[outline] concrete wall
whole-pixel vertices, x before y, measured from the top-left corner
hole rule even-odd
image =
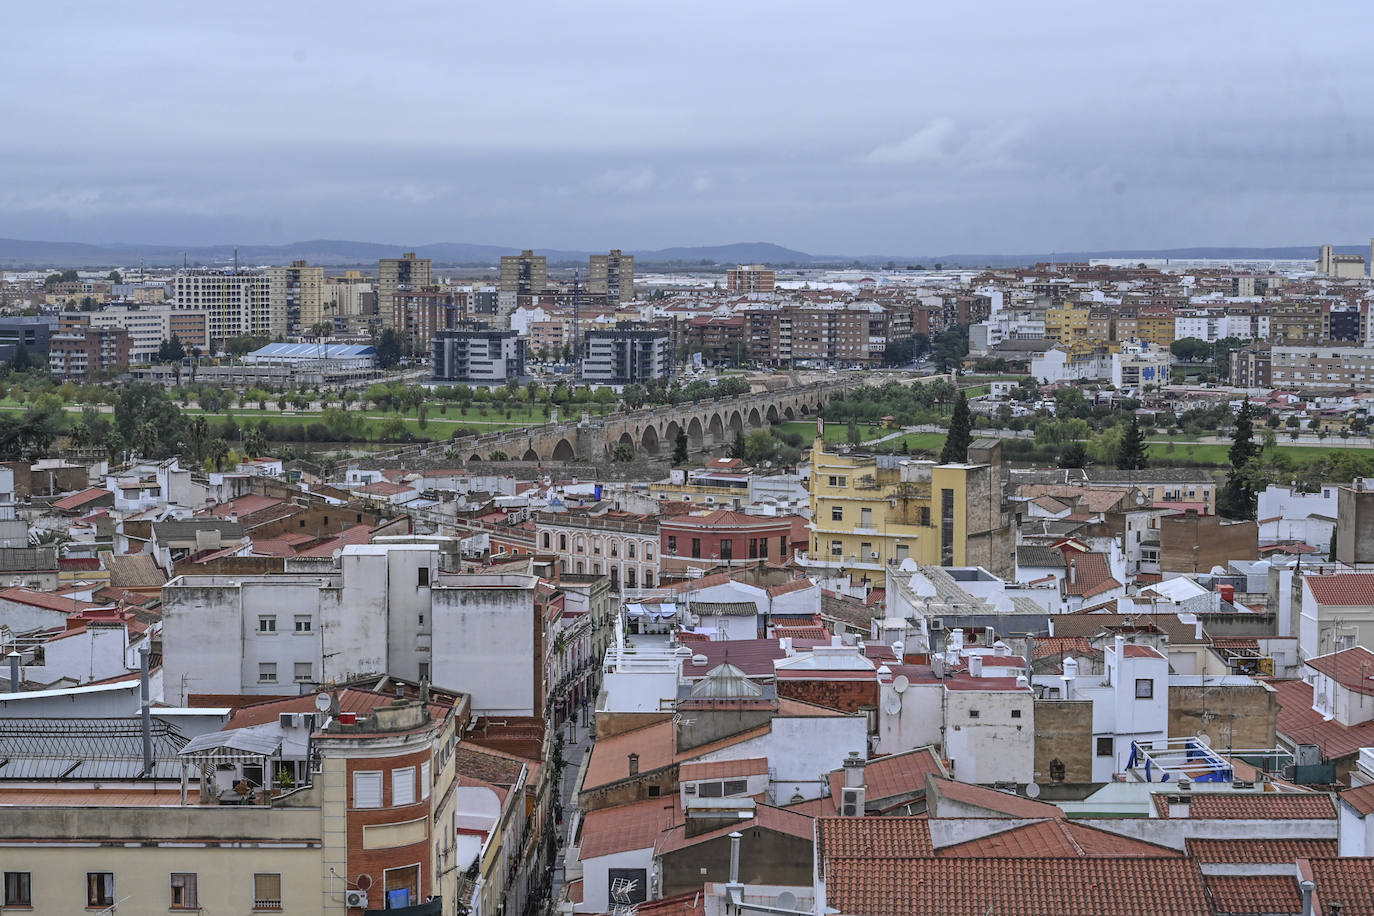
[[[876,752],[891,754],[929,745],[940,745],[943,740],[943,685],[936,684],[911,684],[900,698],[900,711],[894,714],[887,712],[888,703],[897,695],[890,685],[884,685],[878,707],[878,741]]]
[[[951,776],[963,782],[985,784],[997,782],[1027,783],[1033,781],[1035,752],[1034,741],[1034,697],[1030,691],[947,690],[946,695],[945,718],[945,756],[949,759]]]
[[[491,715],[540,715],[543,697],[536,694],[534,672],[540,653],[536,651],[536,621],[534,609],[534,577],[526,577],[529,587],[438,587],[433,590],[433,680],[437,685],[456,686],[471,694],[474,712]],[[450,577],[454,582],[465,577]]]

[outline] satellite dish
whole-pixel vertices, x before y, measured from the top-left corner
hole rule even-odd
[[[1136,498],[1137,505],[1143,505],[1146,501],[1146,496],[1142,493],[1137,493]]]
[[[1195,730],[1195,736],[1199,743],[1200,743],[1205,747],[1211,747],[1211,740],[1209,735],[1202,729]]]
[[[797,898],[791,891],[782,891],[776,898],[775,907],[780,909],[791,910],[796,909]]]
[[[1041,793],[1041,789],[1037,783],[1028,783],[1025,788],[1025,793],[1028,798],[1034,799],[1039,797]]]
[[[887,699],[884,706],[884,711],[891,715],[896,715],[901,712],[902,704],[900,697],[896,696],[892,696]]]
[[[904,693],[909,687],[910,683],[908,677],[904,675],[898,675],[894,680],[892,684],[893,690],[899,695]]]
[[[331,703],[331,696],[327,693],[322,692],[317,694],[314,700],[314,704],[317,710],[323,713],[329,710]]]

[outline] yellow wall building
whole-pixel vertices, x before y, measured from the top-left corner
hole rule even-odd
[[[853,580],[885,588],[887,571],[910,559],[920,565],[949,566],[982,566],[999,575],[1010,571],[1012,553],[1010,520],[1002,507],[999,445],[970,449],[970,459],[991,458],[987,463],[937,465],[934,461],[885,456],[827,452],[818,438],[813,445],[810,487],[811,549],[799,559],[809,572],[826,578],[846,574]]]
[[[1105,344],[1105,340],[1095,342],[1089,332],[1091,321],[1091,310],[1089,306],[1072,302],[1066,302],[1045,311],[1045,338],[1057,341],[1069,353],[1071,359],[1085,357],[1091,354],[1096,347]]]

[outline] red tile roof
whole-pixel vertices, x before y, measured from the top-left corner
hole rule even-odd
[[[1338,682],[1341,686],[1362,694],[1374,694],[1374,653],[1361,645],[1341,651],[1308,659],[1306,664],[1320,673]]]
[[[1164,656],[1152,647],[1144,645],[1134,644],[1128,644],[1123,646],[1123,656],[1127,658],[1151,658],[1165,660]]]
[[[1325,793],[1232,792],[1200,792],[1194,794],[1189,805],[1189,818],[1280,820],[1305,819],[1335,819],[1336,812],[1331,796]]]
[[[1037,637],[1034,641],[1032,651],[1033,660],[1052,656],[1065,655],[1101,655],[1100,650],[1095,649],[1086,636],[1056,636],[1052,637]]]
[[[799,627],[789,626],[774,627],[772,633],[773,638],[782,638],[805,639],[823,641],[829,638],[830,634],[823,626],[803,626]]]
[[[273,699],[241,706],[235,711],[226,729],[233,729],[276,722],[281,712],[316,712],[314,693],[285,699]],[[360,719],[377,707],[391,705],[397,699],[394,695],[353,688],[342,688],[338,693],[340,711],[359,713]],[[441,704],[430,703],[431,712],[440,715],[446,714],[450,710]],[[227,703],[213,705],[232,705]]]
[[[0,590],[0,598],[12,602],[70,614],[74,614],[98,606],[90,603],[62,597],[53,594],[20,587],[11,587]]]
[[[1356,754],[1361,747],[1374,746],[1374,721],[1346,727],[1334,719],[1327,721],[1324,715],[1313,709],[1313,686],[1300,680],[1269,681],[1276,692],[1279,706],[1276,722],[1276,731],[1292,744],[1316,744],[1326,758],[1338,759]]]
[[[1374,813],[1374,783],[1350,789],[1343,792],[1339,795],[1340,800],[1362,815],[1368,815]],[[1329,853],[1330,856],[1337,853]]]
[[[845,914],[872,916],[985,916],[990,912],[1002,916],[1194,916],[1213,913],[1199,868],[1184,857],[1087,857],[1083,858],[1002,858],[840,859],[827,866],[827,903]]]
[[[917,793],[924,794],[928,774],[943,778],[948,776],[938,755],[930,748],[920,748],[914,750],[873,759],[867,762],[864,773],[865,801],[870,804],[889,799],[897,799]],[[829,777],[832,797],[838,803],[844,782],[844,771],[840,769],[830,772]]]
[[[112,491],[104,488],[92,487],[67,496],[52,503],[52,507],[60,511],[69,511],[76,510],[100,498],[112,496]]]
[[[675,824],[677,807],[674,799],[651,799],[645,801],[598,809],[588,812],[583,821],[579,858],[583,860],[631,850],[652,848],[664,832]]]
[[[1291,864],[1299,858],[1334,856],[1339,854],[1338,841],[1333,839],[1285,838],[1239,839],[1220,839],[1190,838],[1186,840],[1186,853],[1200,864]]]
[[[776,833],[784,834],[809,841],[814,838],[814,818],[796,811],[764,804],[758,804],[752,817],[692,836],[687,836],[685,826],[676,826],[661,835],[655,845],[654,857],[660,856],[726,836],[736,830],[743,832],[752,828],[760,828]]]
[[[1344,573],[1327,576],[1306,575],[1303,580],[1319,604],[1333,606],[1355,606],[1374,605],[1374,573]]]
[[[1069,570],[1061,581],[1065,594],[1087,598],[1118,588],[1122,585],[1112,576],[1106,555],[1099,553],[1082,553],[1068,557]]]
[[[967,805],[981,808],[1010,817],[1039,818],[1064,817],[1063,810],[1056,806],[1008,793],[947,779],[935,779],[934,785],[937,796]]]
[[[1317,885],[1314,897],[1315,911],[1319,913],[1332,913],[1327,907],[1331,903],[1338,902],[1342,904],[1342,916],[1371,916],[1374,912],[1374,858],[1362,857],[1331,858],[1310,859],[1300,863],[1300,873],[1306,871]]]
[[[712,761],[684,763],[680,766],[679,777],[680,782],[708,779],[766,774],[768,769],[768,759],[762,757]]]
[[[781,584],[768,587],[765,589],[768,594],[773,597],[798,591],[810,588],[815,586],[814,582],[807,578],[797,578]]]
[[[1180,855],[1177,850],[1076,823],[1060,818],[1024,825],[987,836],[941,848],[937,854],[941,856],[974,857],[1027,857],[1136,856],[1167,857]]]
[[[819,844],[816,853],[821,862],[851,858],[877,858],[888,859],[926,857],[934,855],[928,819],[924,817],[895,817],[824,817],[816,820],[816,832]]]

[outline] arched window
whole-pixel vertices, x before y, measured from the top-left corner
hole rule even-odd
[[[550,533],[546,531],[542,535],[542,544],[545,549],[550,548],[551,544],[551,537]]]
[[[627,555],[629,559],[636,559],[636,547],[635,542],[629,541],[627,544]]]
[[[626,568],[625,579],[627,589],[635,589],[637,580],[636,570],[632,565]]]
[[[567,552],[567,536],[564,534],[559,534],[559,548],[560,552]]]
[[[609,544],[609,555],[612,557],[619,557],[619,547],[617,539],[610,539]]]
[[[612,565],[609,571],[612,591],[618,592],[620,589],[620,584],[619,567]]]

